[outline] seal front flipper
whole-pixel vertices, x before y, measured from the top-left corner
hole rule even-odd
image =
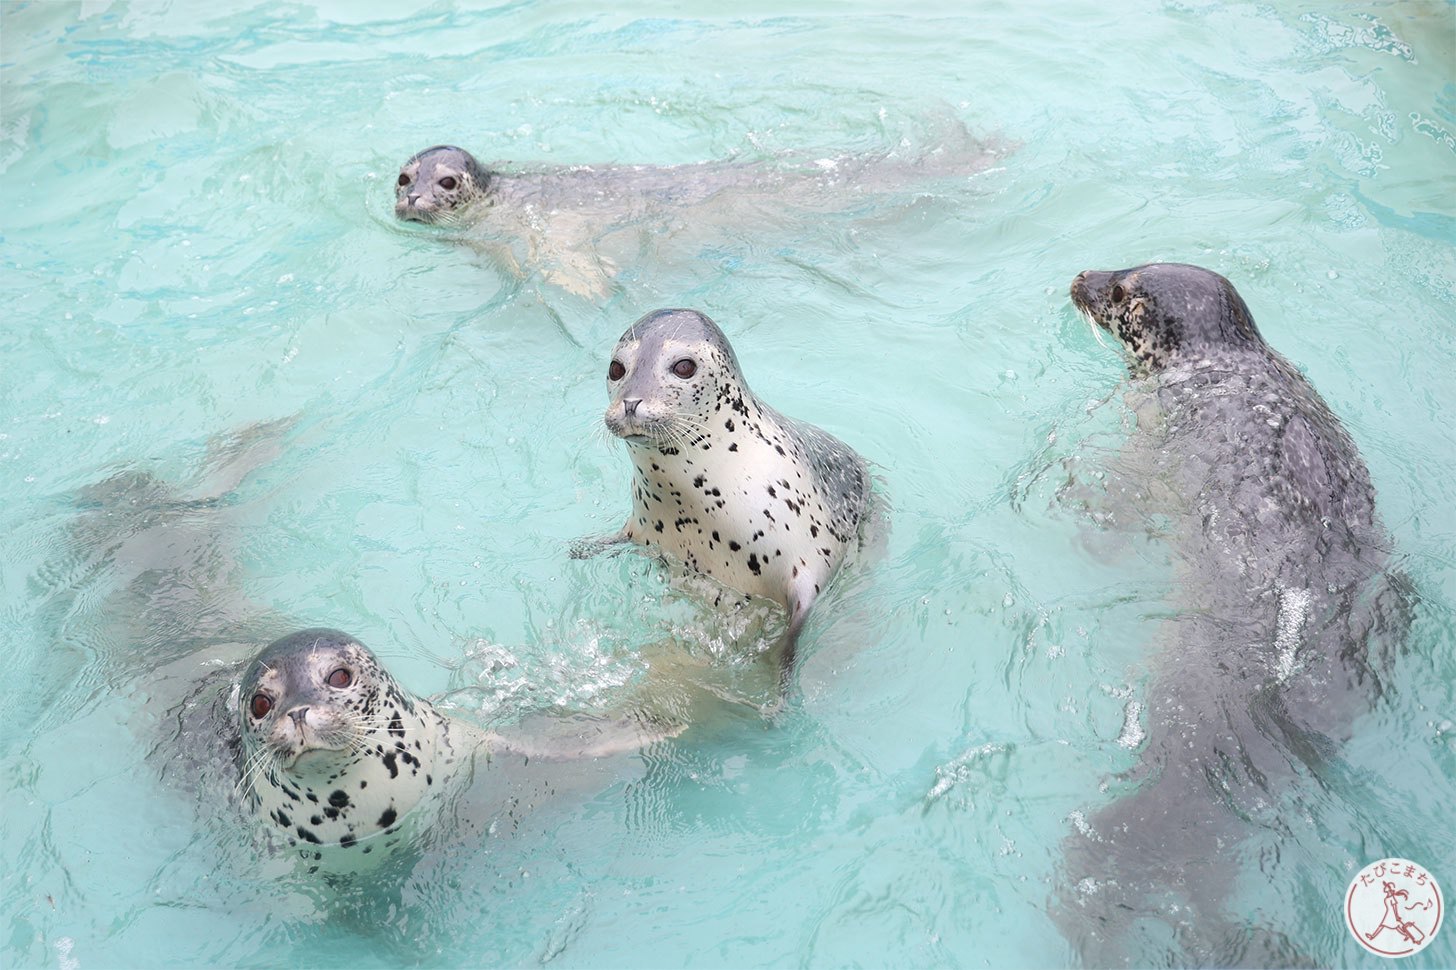
[[[781,705],[790,688],[795,664],[798,639],[810,610],[820,591],[821,585],[818,575],[807,568],[796,567],[791,580],[788,601],[789,622],[788,629],[769,652],[778,670],[778,696],[776,708]]]
[[[612,548],[630,542],[630,535],[625,527],[618,532],[610,535],[594,537],[587,537],[572,541],[569,552],[569,558],[581,560],[591,558],[609,550],[614,555],[623,550],[619,548]]]
[[[490,732],[486,739],[491,748],[508,750],[526,757],[560,761],[609,757],[632,752],[657,742],[678,736],[688,727],[684,723],[658,722],[632,712],[615,715],[599,715],[554,709],[531,714],[507,728]]]

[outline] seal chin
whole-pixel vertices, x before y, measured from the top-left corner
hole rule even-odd
[[[279,758],[281,765],[290,772],[307,771],[320,767],[333,760],[343,752],[339,750],[319,745],[310,745],[299,749],[291,758]]]

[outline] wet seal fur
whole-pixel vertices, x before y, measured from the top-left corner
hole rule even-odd
[[[792,667],[797,639],[811,608],[858,539],[872,486],[865,461],[844,443],[816,427],[785,417],[761,401],[748,387],[728,339],[708,316],[690,309],[662,309],[644,315],[619,338],[608,369],[609,404],[604,419],[609,430],[625,442],[635,469],[631,513],[623,529],[604,543],[629,542],[661,550],[687,567],[739,592],[776,601],[788,610],[788,630],[775,649],[784,689]]]
[[[404,163],[396,180],[395,215],[402,220],[433,224],[487,197],[492,187],[493,175],[466,150],[451,145],[436,145],[417,153]]]
[[[288,635],[266,648],[249,665],[238,697],[244,765],[240,784],[251,810],[288,845],[316,855],[315,846],[333,846],[367,855],[374,851],[377,836],[385,837],[385,849],[395,847],[403,820],[439,782],[443,786],[485,739],[479,731],[441,715],[432,706],[404,691],[367,648],[339,630],[311,629]]]
[[[458,145],[435,145],[408,158],[395,179],[395,215],[401,221],[472,230],[460,240],[484,252],[518,276],[538,274],[546,282],[581,297],[600,298],[613,292],[622,265],[640,266],[650,248],[663,244],[696,258],[700,245],[720,245],[723,229],[748,223],[765,229],[764,210],[780,215],[852,211],[870,201],[906,200],[905,189],[941,180],[949,188],[989,168],[1002,151],[975,140],[958,122],[938,134],[935,149],[916,156],[882,152],[819,158],[784,156],[774,163],[726,161],[664,166],[611,164],[521,168],[508,163],[485,165]]]
[[[682,731],[682,724],[648,724],[647,720],[543,713],[523,736],[483,730],[443,714],[402,687],[367,647],[341,631],[319,628],[292,633],[267,646],[248,665],[237,696],[242,765],[239,787],[248,808],[267,831],[316,869],[339,874],[371,865],[409,839],[408,825],[430,825],[440,798],[469,784],[470,779],[496,758],[516,776],[533,763],[604,757],[632,751]],[[495,786],[508,796],[513,786],[502,778]]]
[[[1144,396],[1129,446],[1135,477],[1127,491],[1155,496],[1145,515],[1171,521],[1178,613],[1160,628],[1166,645],[1152,665],[1147,694],[1147,736],[1138,765],[1124,778],[1136,788],[1100,810],[1066,844],[1066,878],[1052,914],[1088,966],[1173,962],[1206,965],[1285,965],[1311,962],[1286,925],[1246,926],[1225,917],[1224,904],[1236,883],[1240,843],[1262,830],[1282,831],[1277,786],[1323,770],[1332,746],[1379,694],[1383,648],[1402,638],[1410,617],[1403,590],[1384,570],[1388,550],[1367,469],[1348,433],[1304,376],[1264,341],[1246,304],[1228,280],[1209,270],[1185,264],[1150,264],[1122,271],[1081,273],[1071,285],[1071,301],[1095,326],[1118,337],[1136,379],[1129,396]],[[1139,937],[1160,923],[1169,928],[1184,954],[1170,958],[1166,934]]]

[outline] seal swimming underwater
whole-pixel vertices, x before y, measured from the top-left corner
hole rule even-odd
[[[870,477],[864,460],[844,443],[816,427],[783,416],[751,393],[728,339],[709,317],[691,309],[662,309],[644,315],[620,337],[606,374],[611,400],[604,417],[607,428],[625,442],[635,470],[632,511],[623,529],[606,542],[631,542],[662,550],[691,569],[741,593],[772,599],[788,610],[788,631],[775,649],[783,681],[791,671],[797,639],[809,611],[857,540],[870,495]]]
[[[1147,694],[1147,740],[1130,778],[1137,788],[1093,814],[1089,826],[1066,841],[1066,882],[1054,915],[1088,966],[1168,961],[1165,933],[1170,931],[1185,954],[1172,962],[1279,965],[1307,962],[1288,925],[1231,926],[1222,912],[1237,875],[1237,845],[1262,827],[1278,829],[1276,783],[1301,774],[1319,772],[1332,745],[1380,692],[1381,642],[1401,635],[1407,613],[1401,591],[1384,573],[1387,548],[1368,471],[1348,433],[1304,376],[1265,342],[1243,300],[1227,279],[1200,266],[1154,263],[1119,272],[1082,272],[1071,285],[1072,303],[1096,326],[1116,336],[1129,357],[1135,394],[1145,395],[1129,450],[1135,491],[1152,497],[1144,515],[1169,521],[1179,613],[1161,628],[1167,643],[1152,668]]]

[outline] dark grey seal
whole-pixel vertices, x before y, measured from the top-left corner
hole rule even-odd
[[[1194,265],[1152,264],[1122,271],[1081,273],[1071,285],[1072,302],[1092,323],[1116,336],[1129,356],[1139,421],[1124,456],[1147,506],[1134,510],[1165,525],[1174,558],[1175,616],[1160,629],[1161,653],[1152,664],[1147,697],[1147,742],[1127,781],[1134,790],[1098,811],[1066,845],[1066,879],[1053,914],[1087,965],[1165,963],[1286,965],[1308,963],[1294,924],[1234,925],[1223,909],[1239,870],[1239,844],[1260,829],[1279,831],[1278,784],[1318,773],[1350,724],[1380,693],[1381,644],[1400,638],[1409,614],[1402,592],[1384,575],[1388,542],[1378,523],[1371,479],[1351,437],[1305,377],[1264,341],[1246,304],[1226,278]],[[1345,876],[1334,874],[1327,899],[1340,899]]]

